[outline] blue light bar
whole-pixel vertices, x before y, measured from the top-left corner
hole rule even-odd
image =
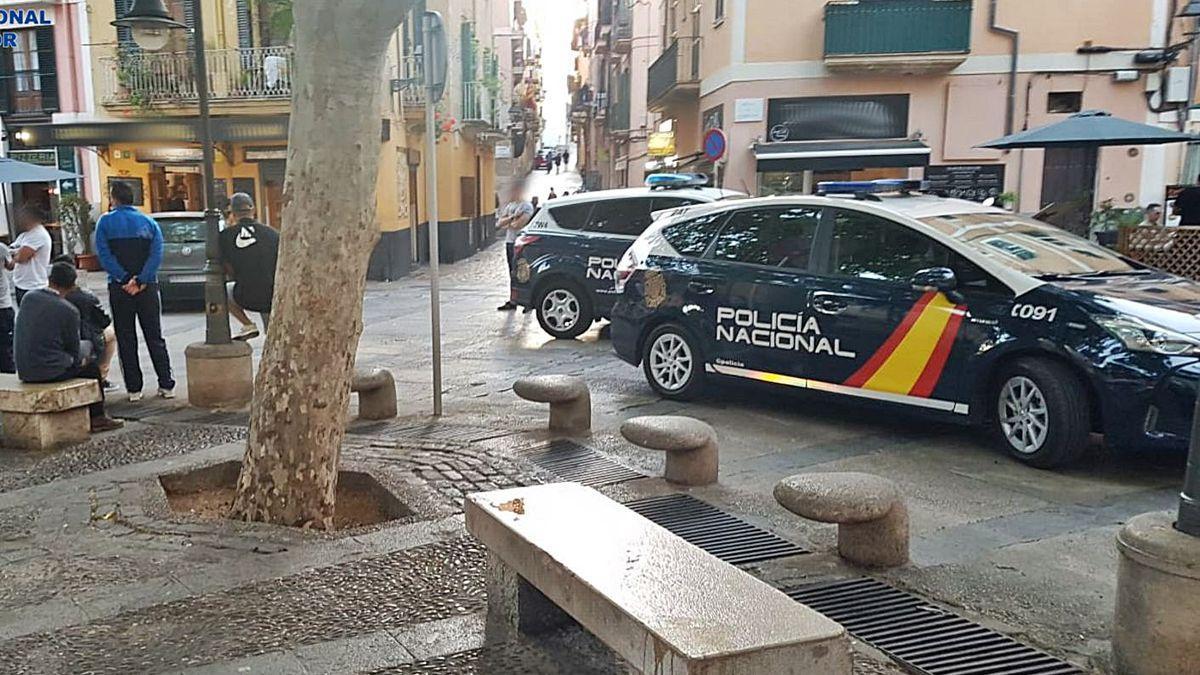
[[[868,181],[825,181],[817,184],[817,194],[821,195],[834,194],[866,194],[903,193],[920,190],[922,183],[918,180],[891,179]]]
[[[645,185],[653,189],[672,189],[690,187],[705,187],[708,183],[708,176],[700,173],[661,173],[648,175],[645,181]]]

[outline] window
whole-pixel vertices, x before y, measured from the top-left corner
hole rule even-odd
[[[54,27],[47,26],[38,28],[14,31],[15,46],[0,53],[0,114],[46,114],[58,111],[58,92],[55,63]]]
[[[583,203],[552,207],[547,206],[550,214],[557,225],[563,229],[574,230],[582,230],[587,223],[594,202],[585,202]]]
[[[1075,91],[1073,92],[1052,92],[1048,94],[1047,101],[1047,112],[1053,114],[1060,114],[1077,113],[1081,111],[1082,107],[1082,92]]]
[[[927,268],[948,266],[950,260],[949,251],[932,239],[905,226],[874,216],[853,211],[835,210],[833,238],[831,248],[831,271],[835,274],[866,279],[906,282],[917,272]]]
[[[723,21],[725,17],[725,4],[724,0],[714,0],[714,22],[719,23]]]
[[[726,219],[727,213],[718,213],[683,222],[664,228],[663,235],[669,244],[683,256],[692,257],[698,257],[702,256]]]
[[[206,224],[204,220],[198,219],[185,219],[173,220],[157,219],[163,234],[164,242],[170,244],[203,244],[206,240]]]
[[[820,210],[809,208],[769,208],[743,211],[734,214],[714,245],[713,259],[760,265],[804,270],[808,269],[814,238],[820,219]]]
[[[892,95],[807,97],[801,98],[770,99],[768,103],[766,128],[772,142],[824,140],[869,139],[897,139],[909,137],[909,98],[907,94]]]
[[[657,212],[692,206],[698,203],[692,200],[676,197],[655,197],[652,201],[652,205],[651,212]]]
[[[652,200],[647,198],[635,198],[600,202],[596,203],[587,227],[587,231],[611,235],[634,236],[640,235],[651,223]]]

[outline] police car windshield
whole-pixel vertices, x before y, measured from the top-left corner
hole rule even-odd
[[[922,222],[971,247],[982,257],[990,259],[1034,277],[1050,277],[1127,274],[1139,271],[1110,250],[1053,226],[1022,215],[995,213],[964,213],[922,218]]]

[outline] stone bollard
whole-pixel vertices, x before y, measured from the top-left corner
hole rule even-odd
[[[588,434],[591,429],[591,411],[590,392],[586,383],[582,378],[565,375],[548,375],[523,378],[514,383],[513,390],[516,395],[525,400],[541,403],[548,403],[550,407],[549,430],[570,434]]]
[[[397,417],[396,387],[393,375],[386,369],[376,369],[370,371],[356,370],[352,378],[351,391],[359,395],[359,419],[368,420],[383,420]]]
[[[1119,560],[1115,613],[1112,629],[1112,648],[1114,672],[1130,675],[1176,675],[1184,673],[1200,673],[1200,638],[1197,634],[1200,618],[1200,539],[1174,530],[1175,513],[1158,512],[1140,515],[1128,521],[1116,537]]]
[[[909,519],[906,505],[896,485],[891,481],[871,474],[847,472],[794,475],[781,481],[774,488],[774,497],[780,505],[793,513],[815,521],[838,524],[838,554],[849,562],[866,567],[894,567],[906,564],[909,559]]]
[[[711,426],[699,420],[681,416],[644,416],[630,419],[622,424],[621,433],[629,442],[644,448],[666,452],[665,479],[670,482],[690,486],[701,486],[716,483],[719,475],[719,452],[716,434]]]

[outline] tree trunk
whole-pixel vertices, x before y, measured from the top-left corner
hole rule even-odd
[[[389,40],[413,2],[409,0],[296,0],[294,4],[295,65],[283,223],[271,326],[256,380],[249,438],[232,515],[246,520],[325,529],[332,528],[340,444],[342,440],[352,371],[362,327],[362,303],[368,259],[378,235],[375,202],[380,146],[379,126],[385,100],[384,68]]]

